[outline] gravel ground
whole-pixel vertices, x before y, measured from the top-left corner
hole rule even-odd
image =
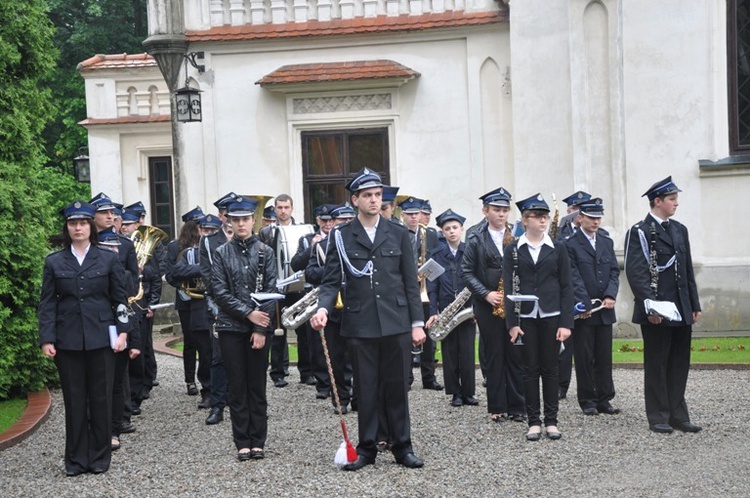
[[[415,388],[411,394],[412,434],[416,454],[426,461],[424,469],[410,470],[395,464],[390,453],[380,455],[375,465],[355,473],[339,471],[331,462],[341,440],[338,417],[333,415],[329,401],[316,400],[314,387],[297,384],[298,377],[293,370],[289,386],[280,390],[269,383],[269,434],[264,461],[236,462],[229,420],[215,426],[205,426],[206,411],[196,409],[199,398],[186,396],[182,379],[182,359],[158,355],[160,385],[143,405],[143,415],[133,418],[138,432],[122,436],[122,449],[114,453],[109,473],[64,478],[62,459],[64,444],[64,416],[61,393],[55,390],[50,417],[37,432],[23,442],[0,453],[0,496],[230,496],[246,494],[273,496],[509,496],[637,496],[641,497],[750,496],[747,460],[750,449],[750,371],[692,370],[688,386],[688,399],[693,421],[704,426],[703,433],[660,435],[648,431],[643,405],[642,370],[617,369],[614,376],[618,395],[612,404],[623,409],[621,415],[584,417],[573,398],[561,401],[560,419],[561,441],[525,442],[525,423],[489,423],[482,388],[478,393],[482,403],[477,407],[450,408],[446,394]],[[356,413],[345,417],[356,444]],[[421,386],[418,373],[415,386]]]

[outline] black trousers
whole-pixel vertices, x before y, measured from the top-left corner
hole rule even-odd
[[[397,459],[412,451],[408,402],[408,374],[411,368],[411,332],[370,339],[351,338],[347,339],[354,356],[355,374],[359,388],[358,397],[358,412],[359,440],[357,447],[358,454],[368,458],[375,459],[377,452],[376,444],[379,434],[379,410],[382,398],[384,412],[387,422],[388,439],[392,444],[391,449]]]
[[[85,472],[93,469],[100,470],[108,470],[111,459],[111,428],[112,392],[114,380],[114,353],[109,347],[94,350],[82,351],[58,350],[54,358],[60,376],[65,408],[66,443],[64,461],[67,472]]]
[[[331,384],[329,377],[321,338],[319,332],[312,329],[308,321],[303,325],[308,331],[307,335],[310,354],[310,368],[312,376],[316,381],[316,390],[321,393],[330,394]],[[339,389],[342,386],[338,385]],[[329,348],[332,346],[329,344]]]
[[[492,315],[492,307],[486,303],[477,302],[474,306],[474,312],[479,328],[481,338],[484,344],[487,380],[487,409],[489,414],[497,414],[504,413],[518,415],[522,415],[525,409],[524,398],[524,388],[519,349],[510,342],[510,336],[504,319]]]
[[[475,395],[476,384],[475,375],[475,357],[476,325],[473,320],[468,320],[460,325],[441,342],[445,387],[446,394],[456,394],[466,397]]]
[[[198,361],[197,377],[201,387],[200,391],[202,395],[210,394],[210,371],[212,359],[212,350],[210,336],[210,331],[206,329],[195,330],[191,328],[191,310],[179,312],[183,335],[184,344],[183,353],[183,363],[186,383],[195,383],[196,375],[196,356]]]
[[[348,406],[352,398],[352,379],[353,377],[352,366],[347,353],[347,340],[340,333],[340,322],[337,320],[329,320],[326,326],[324,334],[340,402],[342,406]],[[326,372],[325,376],[326,382],[324,385],[326,389],[330,389],[331,384],[322,344],[322,340],[319,338],[319,332],[314,331],[318,336],[317,342],[320,343],[321,351],[321,356],[323,356],[323,366]],[[332,402],[335,407],[335,401],[331,395]],[[320,381],[318,385],[318,390],[320,390]]]
[[[211,407],[223,409],[227,405],[228,395],[228,381],[227,374],[220,345],[218,338],[214,336],[212,331],[210,338],[212,345],[212,358],[210,371],[211,385]]]
[[[612,325],[588,325],[585,320],[578,320],[575,327],[576,343],[574,354],[577,383],[577,395],[579,404],[582,409],[605,407],[616,396],[612,374]]]
[[[437,382],[435,374],[436,364],[435,356],[436,350],[436,344],[428,335],[421,347],[421,352],[419,353],[421,378],[423,387],[428,387]],[[424,321],[426,322],[429,317],[429,303],[425,303],[423,306]],[[410,369],[409,380],[409,385],[412,385],[414,379],[413,374]]]
[[[563,342],[565,348],[563,352],[558,355],[558,362],[559,390],[566,395],[572,379],[573,362],[575,347],[574,338],[571,333],[571,336]]]
[[[220,332],[219,340],[229,381],[229,391],[228,402],[230,410],[234,443],[237,449],[250,448],[264,448],[267,436],[267,420],[266,371],[268,367],[268,336],[264,349],[252,349],[251,335],[244,333]]]
[[[144,353],[144,349],[140,349],[141,353],[133,359],[129,359],[128,366],[128,375],[129,381],[131,406],[140,406],[143,399],[143,395],[146,389]],[[141,334],[142,339],[144,336],[144,331],[146,327],[146,318],[144,314],[140,314],[135,317],[138,321],[134,326],[138,326]],[[145,344],[142,342],[141,347]]]
[[[111,413],[111,425],[113,434],[119,436],[121,432],[121,427],[124,421],[129,421],[131,413],[131,406],[130,402],[131,394],[128,371],[129,363],[129,355],[127,350],[117,353],[113,353],[114,357],[113,383]]]
[[[157,372],[157,364],[153,346],[153,318],[147,318],[143,315],[142,319],[143,323],[141,330],[141,342],[144,367],[144,387],[148,392],[153,386],[153,381],[156,380]]]
[[[691,421],[684,396],[690,364],[690,350],[692,331],[692,326],[687,325],[675,327],[647,324],[642,324],[641,328],[644,341],[644,362],[645,404],[649,425],[667,423],[674,426]]]
[[[540,417],[540,391],[539,382],[541,377],[544,406],[544,426],[557,425],[559,380],[558,375],[558,358],[560,347],[560,342],[556,340],[559,318],[555,316],[547,318],[527,319],[521,319],[521,328],[524,332],[522,348],[524,388],[526,403],[526,410],[529,426],[541,425],[542,421]]]

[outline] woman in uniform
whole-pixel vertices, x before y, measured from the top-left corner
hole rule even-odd
[[[108,471],[111,458],[111,429],[110,425],[115,354],[125,349],[128,328],[126,287],[122,277],[123,270],[116,254],[97,248],[97,232],[93,221],[95,208],[84,201],[75,201],[62,210],[66,221],[63,231],[63,249],[48,255],[45,261],[40,302],[38,311],[39,341],[43,354],[54,359],[59,373],[64,399],[66,424],[65,469],[68,477],[88,472],[97,474]]]

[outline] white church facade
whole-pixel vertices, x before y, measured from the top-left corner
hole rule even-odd
[[[605,225],[621,249],[628,227],[646,215],[649,203],[640,195],[654,182],[670,175],[683,191],[676,218],[688,226],[704,315],[700,329],[721,332],[750,329],[750,313],[744,303],[750,296],[750,237],[743,192],[750,190],[750,105],[743,104],[743,78],[750,76],[743,49],[746,1],[740,0],[569,0],[565,1],[417,0],[149,0],[149,51],[152,55],[96,55],[78,67],[86,82],[89,143],[93,193],[103,191],[122,202],[144,201],[153,224],[176,230],[180,214],[197,205],[207,208],[226,191],[263,195],[290,194],[295,200],[295,217],[309,219],[312,205],[343,201],[345,177],[364,166],[377,170],[403,193],[429,199],[436,214],[449,207],[476,223],[481,217],[480,195],[502,185],[518,199],[540,192],[550,201],[582,189],[605,199]],[[201,90],[202,122],[177,124],[170,116],[170,90],[187,85]],[[632,297],[623,278],[618,306],[621,332],[629,333]],[[196,68],[181,57],[193,52]]]

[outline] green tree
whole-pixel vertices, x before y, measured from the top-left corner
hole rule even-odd
[[[36,315],[43,260],[49,250],[48,235],[60,231],[61,221],[56,212],[63,202],[54,199],[69,197],[76,188],[70,176],[44,166],[46,159],[41,133],[54,114],[50,90],[41,83],[54,69],[57,52],[52,41],[53,28],[47,16],[45,0],[16,0],[12,2],[0,2],[0,400],[38,389],[56,376],[53,364],[41,355],[38,345]]]
[[[71,159],[77,155],[78,148],[87,143],[86,130],[76,124],[86,118],[84,80],[77,72],[77,64],[97,54],[143,53],[142,41],[147,37],[147,0],[46,0],[50,7],[49,16],[55,28],[54,42],[60,53],[58,64],[49,79],[54,101],[58,103],[59,108],[55,118],[44,131],[47,149],[51,162],[63,171],[69,171]]]

